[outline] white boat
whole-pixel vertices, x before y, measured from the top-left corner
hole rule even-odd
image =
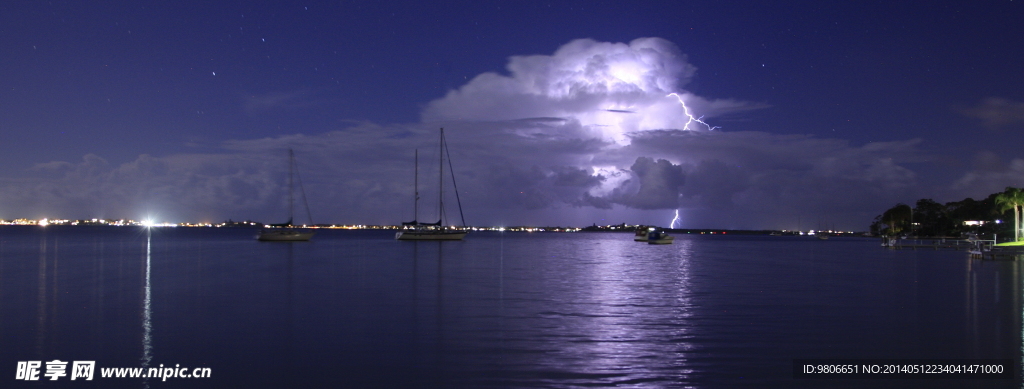
[[[439,219],[437,223],[418,223],[418,202],[419,198],[418,187],[418,149],[415,155],[414,196],[414,221],[403,223],[403,230],[396,233],[395,240],[433,240],[438,241],[461,240],[470,232],[463,227],[445,226],[443,222],[445,213],[444,208],[444,158],[448,150],[442,127],[440,131],[439,162],[439,183],[438,187],[439,195],[438,209]],[[449,170],[452,176],[452,184],[455,189],[456,197],[463,226],[465,223],[457,188],[454,177],[454,173],[451,169],[451,161],[449,156]]]
[[[663,231],[658,229],[648,232],[647,236],[647,240],[648,244],[672,244],[674,237],[669,235]]]
[[[306,208],[307,214],[312,225],[311,216],[305,194],[297,169],[294,162],[294,155],[293,150],[289,149],[289,218],[286,223],[278,224],[272,224],[260,231],[257,236],[257,240],[262,241],[309,241],[315,233],[311,231],[303,230],[299,230],[292,224],[293,220],[294,196],[294,179],[298,177],[299,185]]]

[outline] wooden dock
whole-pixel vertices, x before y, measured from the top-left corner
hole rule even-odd
[[[893,244],[886,246],[890,249],[899,250],[968,250],[973,246],[972,242],[966,240],[956,239],[895,239]]]
[[[975,242],[964,240],[942,239],[896,239],[885,247],[895,250],[949,250],[966,251],[970,252],[972,258],[995,260],[1015,260],[1019,258],[1024,259],[1024,247],[1005,247],[995,246],[993,241],[984,241],[988,244],[981,244],[982,249],[978,250],[979,245]]]

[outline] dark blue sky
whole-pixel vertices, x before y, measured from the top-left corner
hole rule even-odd
[[[941,202],[984,196],[1003,187],[1024,185],[1024,152],[1020,151],[1024,121],[1024,12],[1020,1],[964,2],[548,2],[214,2],[16,2],[0,4],[0,142],[4,147],[0,217],[137,217],[150,212],[175,221],[275,218],[281,195],[280,151],[291,146],[307,165],[311,205],[323,223],[396,223],[411,214],[408,177],[411,148],[429,148],[437,127],[445,125],[455,153],[461,140],[494,141],[498,157],[488,157],[485,147],[457,155],[467,182],[471,224],[582,224],[605,221],[657,223],[679,208],[688,227],[757,228],[812,228],[824,218],[845,228],[864,229],[870,218],[893,204],[930,196]],[[534,76],[517,77],[508,69],[511,57],[549,56],[578,39],[621,45],[646,37],[661,38],[667,58],[694,71],[677,73],[675,88],[644,89],[644,93],[688,92],[695,112],[716,128],[706,141],[683,141],[673,149],[641,149],[642,140],[680,126],[642,127],[635,141],[567,151],[574,158],[525,157],[546,147],[516,120],[558,117],[567,127],[544,127],[546,139],[564,138],[584,143],[598,138],[573,131],[576,122],[587,132],[607,125],[581,109],[554,111],[526,103],[522,90],[508,95],[501,83],[472,83],[480,74],[495,73],[522,87]],[[637,103],[608,96],[588,109],[630,111]],[[544,96],[559,102],[575,98],[577,107],[596,96],[590,89],[587,95]],[[643,170],[642,156],[668,170]],[[500,101],[504,110],[479,108],[488,101]],[[638,109],[634,115],[658,116]],[[651,145],[675,144],[655,139]]]

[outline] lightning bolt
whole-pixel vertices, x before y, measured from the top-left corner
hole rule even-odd
[[[691,123],[697,122],[705,126],[709,130],[714,130],[721,127],[716,126],[712,126],[702,121],[703,116],[699,117],[694,117],[690,112],[688,108],[683,100],[679,94],[675,93],[670,94],[665,97],[676,97],[676,98],[683,108],[685,115],[689,118],[685,126],[684,125],[684,130],[691,130],[689,127]]]
[[[669,229],[670,228],[675,228],[676,223],[679,221],[679,214],[678,210],[679,209],[675,210],[675,216],[670,223]]]

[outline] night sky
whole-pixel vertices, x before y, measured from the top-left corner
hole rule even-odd
[[[983,197],[1009,186],[1024,186],[1024,1],[967,2],[527,1],[472,2],[74,1],[8,1],[0,5],[0,218],[150,218],[169,222],[241,220],[280,222],[287,218],[287,149],[293,148],[315,223],[394,224],[413,219],[413,151],[420,152],[420,221],[436,218],[437,132],[444,126],[468,225],[574,225],[640,223],[667,226],[678,209],[680,227],[751,229],[866,229],[873,217],[895,204],[929,197],[941,202]]]

